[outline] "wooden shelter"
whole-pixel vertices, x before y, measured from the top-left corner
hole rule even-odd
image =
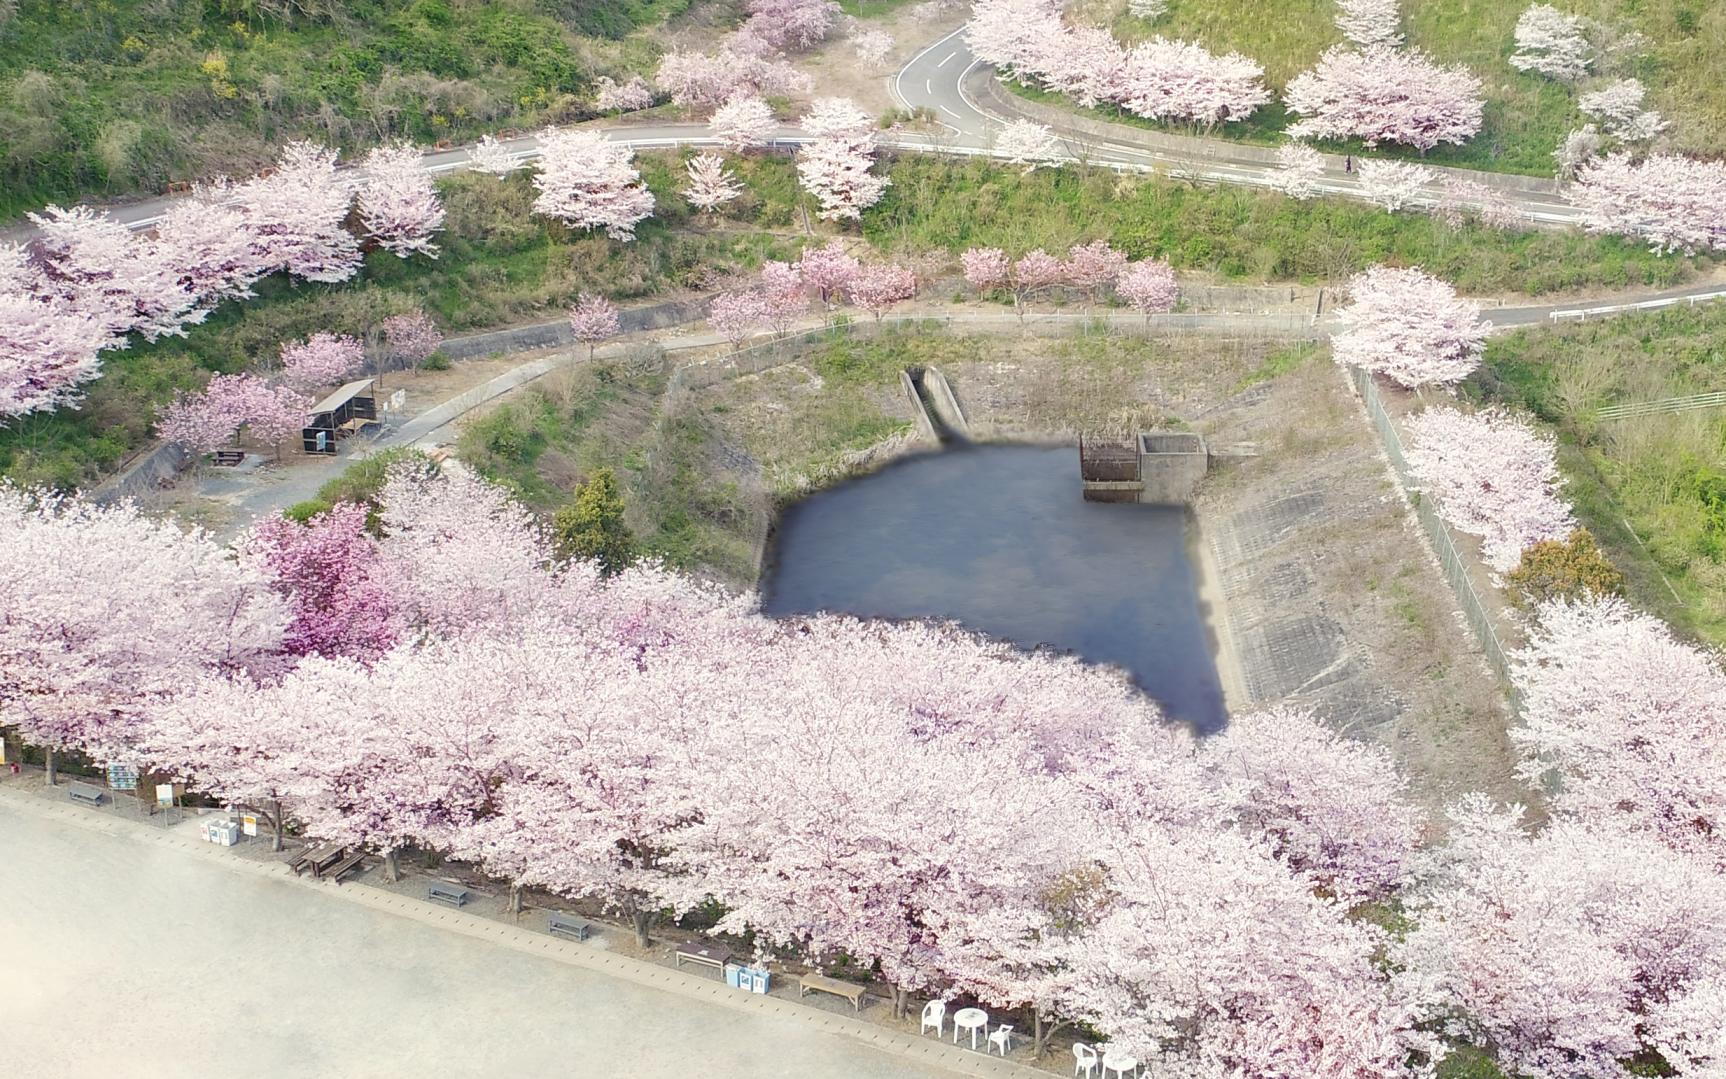
[[[377,405],[373,391],[374,379],[363,379],[347,383],[318,402],[310,411],[306,425],[302,430],[303,450],[309,454],[336,455],[338,439],[360,432],[366,425],[377,421]]]

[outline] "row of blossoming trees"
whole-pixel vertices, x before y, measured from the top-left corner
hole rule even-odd
[[[591,564],[556,564],[527,513],[485,482],[406,468],[389,477],[375,536],[362,506],[343,505],[305,525],[267,521],[226,551],[203,534],[136,513],[5,490],[0,507],[0,717],[33,742],[187,774],[201,790],[296,821],[309,834],[393,852],[409,844],[463,858],[512,885],[605,902],[647,933],[656,912],[718,901],[723,932],[753,931],[764,950],[821,961],[842,952],[875,965],[903,1010],[909,993],[957,994],[1034,1014],[1040,1043],[1063,1021],[1084,1021],[1124,1048],[1195,1076],[1428,1075],[1448,1033],[1493,1048],[1515,1073],[1549,1079],[1623,1076],[1628,1058],[1655,1050],[1686,1077],[1719,1067],[1726,952],[1721,719],[1726,683],[1713,660],[1610,602],[1555,611],[1525,660],[1527,775],[1564,774],[1552,824],[1532,835],[1512,812],[1464,798],[1443,845],[1421,850],[1424,827],[1383,751],[1336,739],[1308,717],[1281,710],[1235,718],[1227,733],[1199,743],[1171,726],[1118,675],[1047,655],[1026,655],[944,627],[761,617],[751,603],[648,566],[605,580]],[[1400,903],[1410,927],[1391,935],[1355,913],[1361,903]]]

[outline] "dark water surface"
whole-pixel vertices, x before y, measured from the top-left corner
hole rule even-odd
[[[965,446],[913,457],[790,506],[781,518],[762,584],[765,611],[772,614],[835,611],[880,618],[950,617],[972,629],[1030,646],[1046,644],[1093,662],[1121,665],[1173,717],[1208,733],[1224,724],[1222,693],[1188,555],[1186,512],[1177,507],[1090,503],[1082,500],[1077,449],[1013,445]]]

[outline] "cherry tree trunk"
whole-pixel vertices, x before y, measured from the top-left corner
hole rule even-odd
[[[891,994],[894,1018],[903,1019],[908,1014],[909,1000],[909,991],[899,986],[892,986]]]
[[[284,825],[281,802],[273,799],[270,803],[271,811],[271,824],[274,834],[271,851],[280,852],[285,848],[284,835]]]
[[[1034,1034],[1032,1050],[1033,1059],[1040,1059],[1047,1051],[1053,1036],[1066,1026],[1066,1021],[1047,1016],[1041,1009],[1033,1009]]]
[[[635,934],[637,946],[644,949],[650,946],[650,939],[649,932],[653,924],[655,912],[636,908],[632,908],[630,915]]]
[[[56,757],[52,747],[45,747],[45,778],[47,786],[54,786],[57,782]]]
[[[384,853],[384,872],[386,881],[393,883],[401,880],[397,850],[392,848]]]
[[[520,915],[523,909],[522,894],[522,885],[518,882],[512,882],[510,886],[508,906],[508,912],[514,915]]]

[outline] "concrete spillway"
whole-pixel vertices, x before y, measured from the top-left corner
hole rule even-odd
[[[902,381],[918,412],[920,430],[943,443],[970,442],[970,432],[967,420],[948,382],[937,368],[908,368],[902,374]]]

